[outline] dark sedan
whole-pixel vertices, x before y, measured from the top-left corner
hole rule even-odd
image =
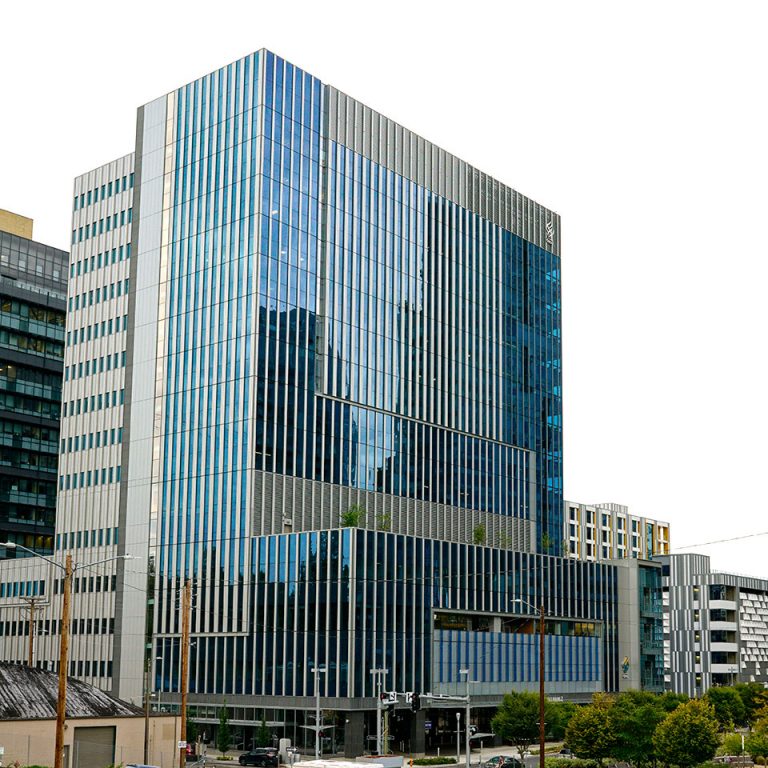
[[[239,764],[245,766],[258,766],[261,768],[273,768],[278,766],[278,760],[277,751],[273,749],[263,748],[255,748],[239,756]]]

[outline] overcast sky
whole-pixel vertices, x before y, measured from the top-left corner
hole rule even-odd
[[[763,485],[766,475],[766,243],[762,235],[768,206],[767,5],[747,2],[435,2],[179,2],[11,2],[4,6],[0,50],[0,207],[35,218],[34,239],[68,249],[73,176],[133,150],[136,107],[256,49],[266,47],[561,214],[563,218],[563,286],[565,493],[569,501],[626,503],[632,512],[671,522],[673,548],[738,537],[751,537],[699,548],[719,568],[768,578],[768,534],[768,516]]]

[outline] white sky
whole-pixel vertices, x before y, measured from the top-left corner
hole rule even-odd
[[[763,483],[766,475],[765,325],[766,246],[761,233],[768,208],[767,6],[760,2],[485,2],[333,2],[169,2],[6,2],[0,18],[0,207],[35,218],[35,239],[67,249],[73,176],[133,150],[136,106],[264,46],[560,213],[563,217],[565,493],[573,501],[612,501],[629,505],[633,512],[671,522],[673,548],[768,531]],[[767,577],[768,535],[701,548],[718,568]]]

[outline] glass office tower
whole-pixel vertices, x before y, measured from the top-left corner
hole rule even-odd
[[[123,451],[120,551],[135,552],[149,541],[154,683],[168,702],[179,688],[180,588],[192,582],[191,700],[199,707],[238,700],[257,723],[264,713],[314,708],[313,664],[323,664],[323,707],[345,712],[346,749],[363,748],[362,710],[374,707],[371,667],[388,668],[387,687],[403,691],[451,691],[463,663],[476,670],[489,703],[506,689],[534,685],[538,663],[528,644],[525,614],[544,601],[554,621],[548,628],[548,687],[575,698],[615,684],[615,573],[609,565],[563,562],[558,556],[562,534],[562,428],[561,421],[559,217],[269,52],[260,51],[170,93],[138,110],[125,416],[128,451]],[[123,594],[115,637],[121,695],[141,684],[142,645],[126,641],[132,610],[143,606],[142,583]],[[457,628],[453,611],[486,617]]]

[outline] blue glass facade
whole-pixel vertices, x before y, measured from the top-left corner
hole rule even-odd
[[[494,683],[530,683],[539,672],[518,661],[531,638],[502,632],[495,638],[433,631],[435,609],[510,614],[515,597],[537,604],[543,598],[552,617],[589,620],[601,625],[600,635],[548,639],[553,681],[615,684],[615,583],[612,569],[524,551],[468,545],[466,531],[478,522],[519,521],[521,550],[559,551],[562,513],[562,457],[559,257],[551,242],[525,238],[488,216],[330,136],[328,87],[268,52],[259,52],[202,78],[147,106],[137,162],[140,226],[157,233],[156,252],[144,245],[159,265],[157,354],[152,449],[152,545],[155,581],[156,684],[161,691],[178,691],[179,631],[178,589],[189,578],[193,585],[191,691],[198,696],[311,697],[311,664],[328,664],[327,696],[341,700],[373,696],[369,667],[392,669],[391,688],[420,691],[454,680],[456,663],[490,641]],[[385,504],[406,499],[405,514],[433,514],[442,533],[434,540],[407,535],[396,520],[392,532],[337,528],[343,508],[332,505],[329,487],[377,494]],[[328,530],[292,531],[285,509],[319,506]],[[275,478],[306,481],[299,502]]]
[[[516,599],[538,606],[543,599],[548,615],[546,658],[547,681],[552,684],[579,683],[587,691],[616,685],[616,577],[612,566],[357,529],[346,528],[258,538],[253,541],[248,610],[253,619],[249,633],[237,636],[195,636],[191,654],[190,691],[201,694],[312,697],[314,681],[310,670],[315,663],[328,666],[326,697],[345,699],[374,696],[369,668],[383,667],[393,671],[387,681],[393,690],[440,691],[441,684],[459,681],[458,670],[468,665],[479,683],[530,684],[538,680],[538,641],[534,632],[459,632],[434,629],[435,610],[505,617],[514,615]],[[168,637],[158,647],[164,659],[157,664],[157,681],[163,690],[178,690],[178,640]],[[555,627],[559,618],[585,622],[593,632],[563,634]]]

